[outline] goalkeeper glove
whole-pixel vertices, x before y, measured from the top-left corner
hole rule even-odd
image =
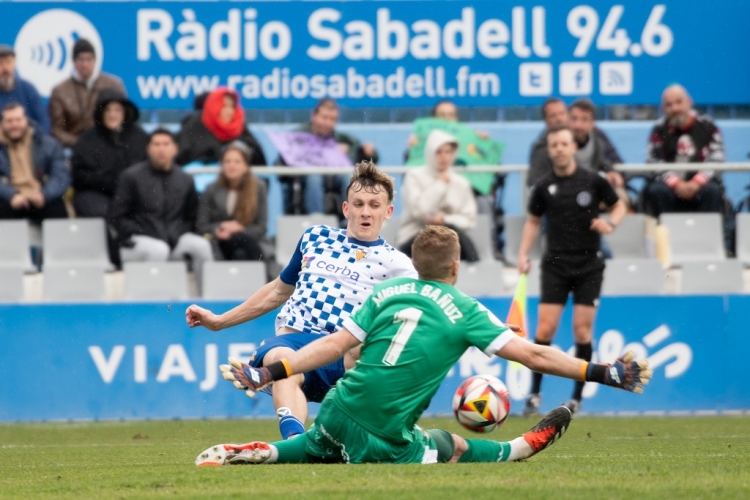
[[[653,374],[652,370],[648,369],[648,361],[644,359],[634,361],[635,355],[632,351],[628,352],[611,364],[599,363],[600,364],[589,363],[586,371],[585,380],[623,389],[630,392],[643,393],[643,386],[648,385]]]

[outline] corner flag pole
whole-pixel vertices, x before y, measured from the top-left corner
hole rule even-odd
[[[527,313],[527,279],[528,275],[523,272],[520,276],[507,318],[506,324],[520,327],[520,330],[514,330],[517,335],[523,338],[528,338]],[[510,365],[518,370],[521,366],[518,362],[511,362]]]

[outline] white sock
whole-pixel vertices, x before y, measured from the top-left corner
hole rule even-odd
[[[527,441],[523,437],[519,437],[509,442],[511,449],[509,456],[507,461],[513,461],[527,458],[532,455],[534,451]]]

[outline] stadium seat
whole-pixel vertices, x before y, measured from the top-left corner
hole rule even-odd
[[[245,300],[266,284],[266,266],[264,262],[245,261],[216,261],[204,263],[202,271],[203,275],[203,297],[212,300],[234,299]]]
[[[503,257],[506,263],[510,265],[516,265],[522,238],[522,233],[526,218],[526,216],[504,216],[504,227],[503,231],[505,241],[503,251]],[[543,236],[540,234],[535,241],[530,251],[529,256],[530,260],[536,260],[542,257],[542,242]]]
[[[492,223],[490,215],[486,214],[478,214],[475,227],[468,231],[468,235],[471,239],[479,256],[480,260],[494,259],[494,251],[492,241],[494,237],[494,227]]]
[[[628,296],[633,295],[661,295],[665,293],[665,279],[661,263],[658,259],[613,259],[607,261],[603,279],[602,295]]]
[[[36,272],[36,268],[32,263],[31,259],[28,224],[25,220],[8,220],[6,221],[0,221],[0,267],[5,268],[15,268],[20,269],[26,272]]]
[[[746,266],[750,266],[750,213],[739,213],[736,217],[736,254],[739,261]]]
[[[687,262],[682,267],[682,282],[681,293],[687,295],[736,294],[742,293],[743,287],[742,264],[736,259],[729,259],[712,262]]]
[[[337,217],[333,215],[315,214],[308,215],[284,215],[279,217],[277,221],[276,248],[276,259],[279,264],[286,265],[292,256],[299,240],[305,230],[314,225],[326,225],[335,227],[339,226]]]
[[[43,240],[43,251],[44,269],[48,266],[87,267],[93,267],[110,271],[114,269],[108,258],[106,227],[104,220],[99,218],[79,218],[75,219],[49,219],[44,221],[42,226]]]
[[[625,216],[616,230],[611,233],[604,236],[614,259],[645,259],[653,256],[653,252],[649,252],[648,242],[646,236],[646,216],[642,214],[631,214]]]
[[[661,223],[667,227],[668,231],[672,266],[678,267],[687,262],[704,261],[718,261],[726,258],[723,242],[722,217],[717,213],[665,213],[660,216]]]
[[[0,267],[0,302],[19,302],[24,300],[23,269],[19,267]]]
[[[184,300],[188,299],[188,278],[186,262],[127,262],[123,264],[124,276],[124,299],[134,301]]]
[[[390,219],[385,221],[382,229],[380,235],[386,242],[392,246],[396,247],[397,245],[396,237],[401,224],[401,218],[398,216],[392,216]]]
[[[44,265],[43,298],[45,302],[77,302],[84,301],[88,302],[103,301],[106,297],[104,278],[104,269],[97,267],[50,266]]]
[[[468,295],[476,297],[481,296],[498,296],[509,295],[505,291],[505,282],[503,276],[504,266],[500,261],[486,259],[475,263],[462,262],[460,266],[458,280],[456,286],[457,288]]]

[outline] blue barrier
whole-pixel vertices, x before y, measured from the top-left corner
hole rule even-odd
[[[220,379],[217,365],[231,355],[245,359],[262,339],[272,333],[273,315],[217,334],[203,329],[190,330],[185,326],[183,313],[187,303],[150,303],[144,304],[74,305],[24,305],[0,306],[0,379],[0,421],[95,419],[269,417],[274,416],[271,398],[263,394],[252,401]],[[643,396],[591,385],[584,390],[584,411],[599,413],[710,411],[750,409],[750,390],[744,373],[750,342],[745,333],[750,317],[750,297],[735,296],[665,297],[604,298],[596,327],[595,359],[611,360],[627,347],[648,358],[655,369],[655,378]],[[449,414],[452,394],[462,379],[477,373],[491,373],[505,381],[512,395],[512,412],[519,412],[530,385],[531,373],[476,351],[467,352],[443,383],[427,412],[436,415]],[[567,399],[572,389],[572,381],[546,377],[543,384],[544,410]],[[566,350],[572,345],[569,312],[565,314],[556,341]],[[482,302],[502,318],[509,307],[509,299],[487,299]],[[235,304],[219,302],[210,305],[215,311],[223,311]],[[530,300],[530,324],[535,324],[536,300]]]

